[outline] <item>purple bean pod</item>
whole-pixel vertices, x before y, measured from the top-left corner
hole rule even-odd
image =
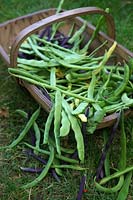
[[[21,170],[25,172],[36,173],[41,173],[43,169],[41,168],[34,168],[24,167],[20,167]]]
[[[99,181],[101,178],[102,171],[104,170],[104,162],[106,158],[106,155],[114,139],[116,135],[116,131],[118,127],[120,119],[120,112],[119,112],[116,122],[113,127],[111,131],[111,133],[107,142],[105,145],[104,149],[103,149],[102,153],[98,166],[96,173],[96,181]]]
[[[81,179],[80,184],[79,190],[76,200],[81,200],[83,195],[83,193],[85,186],[86,180],[86,176],[84,174]]]

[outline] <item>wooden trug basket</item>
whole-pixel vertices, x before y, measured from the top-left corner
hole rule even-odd
[[[0,54],[4,60],[6,64],[10,67],[17,67],[17,59],[19,48],[24,40],[29,36],[40,31],[50,24],[61,21],[65,21],[65,26],[62,31],[66,34],[69,30],[73,22],[75,22],[77,29],[83,25],[83,19],[79,16],[87,14],[97,14],[104,15],[106,19],[107,25],[107,34],[99,31],[98,35],[92,44],[90,48],[92,51],[106,40],[107,42],[105,46],[101,49],[99,53],[104,52],[105,48],[109,48],[113,43],[115,39],[115,28],[114,21],[111,15],[107,13],[103,10],[99,8],[95,7],[85,7],[83,8],[79,8],[67,11],[63,11],[56,15],[56,9],[50,9],[44,10],[13,19],[1,24],[0,25]],[[48,112],[50,111],[52,104],[49,99],[48,100],[39,88],[22,80],[19,80],[18,83],[24,86],[39,104]],[[129,58],[133,57],[133,53],[118,43],[115,52],[115,63],[126,61],[127,62]],[[113,114],[106,116],[103,120],[98,126],[98,129],[110,126],[114,123],[117,117],[117,113],[113,113]],[[85,31],[84,32],[86,40],[88,40],[92,34],[96,27],[89,23],[88,23]],[[125,114],[126,116],[132,114],[132,110],[128,110]]]

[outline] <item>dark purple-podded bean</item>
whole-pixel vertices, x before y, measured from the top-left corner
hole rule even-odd
[[[81,200],[82,198],[85,185],[86,180],[86,176],[84,174],[81,179],[80,184],[79,190],[76,200]]]
[[[117,129],[119,124],[120,118],[120,111],[117,118],[117,119],[111,131],[111,133],[107,142],[108,143],[106,143],[101,156],[98,166],[96,173],[96,181],[98,181],[102,178],[100,177],[101,175],[101,171],[103,171],[104,162],[106,158],[106,155],[112,143],[114,138],[115,138],[116,132]]]

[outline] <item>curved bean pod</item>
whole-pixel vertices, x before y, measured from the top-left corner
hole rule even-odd
[[[29,183],[21,187],[23,189],[25,189],[33,187],[37,185],[38,183],[39,182],[46,176],[53,162],[54,158],[54,148],[51,146],[50,154],[49,159],[45,167],[41,173],[36,179]]]
[[[33,124],[34,124],[35,120],[38,118],[40,111],[40,106],[32,115],[31,117],[22,131],[19,135],[17,139],[16,139],[9,145],[5,147],[1,147],[0,149],[10,148],[14,148],[18,143],[22,141],[22,140],[28,132]]]
[[[124,182],[124,177],[125,176],[121,175],[118,182],[116,186],[108,188],[106,187],[104,187],[94,180],[96,188],[100,191],[107,193],[114,193],[120,190]]]

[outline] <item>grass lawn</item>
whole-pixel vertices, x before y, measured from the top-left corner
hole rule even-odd
[[[75,200],[79,187],[80,180],[82,176],[82,172],[80,172],[69,170],[64,170],[61,179],[61,183],[59,183],[49,174],[37,187],[27,190],[20,190],[18,187],[34,179],[37,174],[33,174],[23,173],[19,168],[28,162],[24,154],[22,154],[23,145],[20,145],[12,150],[6,150],[0,153],[0,199],[3,200]],[[32,111],[36,109],[38,105],[28,94],[25,90],[16,84],[15,80],[11,78],[7,71],[7,67],[1,59],[0,61],[0,146],[8,144],[12,141],[24,126],[25,120],[18,115],[15,111],[17,109],[22,109],[26,111]],[[133,51],[133,2],[130,0],[116,0],[107,1],[105,0],[81,0],[77,1],[73,0],[70,1],[66,0],[63,7],[67,9],[90,6],[96,6],[102,8],[110,8],[110,12],[114,17],[116,28],[116,40],[131,51]],[[86,174],[87,178],[86,187],[87,191],[84,195],[83,200],[115,200],[118,194],[117,193],[107,194],[97,191],[95,187],[94,188],[93,178],[103,146],[102,147],[103,142],[102,131],[98,131],[93,135],[89,136],[87,151],[86,165],[89,169]],[[0,0],[0,23],[38,10],[57,7],[59,0],[28,0],[30,1],[24,0],[23,1],[17,0]],[[127,165],[129,166],[133,165],[133,118],[131,118],[126,120],[127,148]],[[111,156],[113,161],[112,166],[117,165],[119,158],[119,133],[111,149],[113,153]],[[129,192],[128,200],[133,200],[133,181],[132,181]],[[45,122],[46,114],[42,112],[42,116]],[[39,163],[35,163],[36,167]]]

